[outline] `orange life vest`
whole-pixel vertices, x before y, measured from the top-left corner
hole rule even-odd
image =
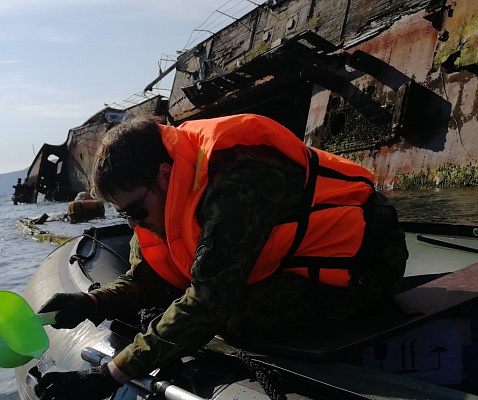
[[[174,162],[166,198],[165,215],[167,240],[156,237],[150,232],[137,226],[136,233],[145,259],[162,277],[176,287],[184,289],[191,285],[191,269],[200,232],[195,213],[208,181],[208,162],[212,152],[238,145],[268,145],[276,148],[288,157],[306,169],[307,181],[304,189],[303,206],[297,220],[279,225],[274,228],[249,277],[248,285],[264,279],[279,269],[295,272],[318,280],[323,283],[338,286],[347,286],[351,280],[350,272],[356,263],[356,256],[361,246],[365,227],[364,206],[374,190],[372,174],[364,168],[341,157],[307,146],[285,127],[268,118],[249,114],[186,122],[178,127],[159,125],[162,140]]]

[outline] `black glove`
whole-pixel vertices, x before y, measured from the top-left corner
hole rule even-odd
[[[40,308],[39,313],[54,311],[59,310],[59,311],[55,318],[57,322],[51,326],[57,330],[63,328],[70,329],[75,327],[87,318],[94,320],[96,305],[94,301],[87,293],[56,293],[50,300]]]
[[[51,372],[42,377],[35,388],[36,395],[40,397],[40,400],[99,400],[108,398],[122,385],[115,381],[111,376],[106,363],[104,365],[86,370],[67,372]]]

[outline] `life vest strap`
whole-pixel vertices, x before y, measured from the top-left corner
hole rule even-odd
[[[317,174],[323,177],[335,179],[352,182],[363,182],[369,185],[374,189],[374,183],[366,177],[362,176],[353,176],[347,175],[333,169],[317,164]]]
[[[348,273],[347,278],[338,286],[348,286],[355,283],[354,275],[357,265],[357,261],[355,257],[330,257],[308,256],[297,256],[290,259],[287,266],[287,269],[306,268],[309,279],[314,283],[318,283],[321,270],[340,270]]]
[[[292,258],[287,262],[286,268],[295,268],[304,267],[314,269],[318,269],[322,268],[327,269],[335,269],[348,270],[352,269],[356,267],[357,263],[356,259],[353,257],[334,257],[312,256],[297,256]]]
[[[364,207],[363,205],[357,204],[356,205],[352,204],[343,205],[341,204],[329,204],[323,203],[325,204],[317,204],[310,208],[309,213],[310,214],[313,212],[325,210],[333,208],[348,207],[358,207],[363,209]]]
[[[332,269],[348,271],[351,278],[349,284],[355,284],[357,273],[361,266],[360,258],[356,257],[313,257],[301,256],[293,257],[300,246],[308,229],[310,214],[317,211],[345,206],[349,207],[353,206],[363,208],[365,213],[368,217],[371,200],[367,201],[365,205],[313,204],[313,202],[318,176],[352,182],[363,182],[369,185],[374,189],[374,185],[372,181],[365,177],[361,176],[350,176],[319,164],[319,158],[317,152],[309,149],[308,159],[309,167],[308,179],[304,189],[304,193],[298,215],[296,216],[297,226],[296,234],[289,250],[276,271],[278,272],[290,268],[307,268],[309,277],[314,283],[319,281],[320,269]]]
[[[309,165],[309,175],[304,190],[303,196],[301,200],[301,204],[299,208],[300,212],[297,219],[297,224],[298,222],[296,233],[294,239],[288,252],[281,262],[277,270],[280,271],[287,267],[289,261],[296,252],[303,240],[307,231],[309,223],[310,209],[313,201],[317,180],[317,168],[319,161],[317,153],[309,149],[308,161]]]

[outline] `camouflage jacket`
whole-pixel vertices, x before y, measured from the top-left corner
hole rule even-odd
[[[133,343],[115,357],[115,363],[123,372],[132,377],[141,377],[156,368],[164,366],[182,356],[191,353],[205,344],[215,335],[225,331],[228,319],[232,316],[246,284],[248,276],[273,228],[295,213],[301,198],[305,180],[304,170],[274,149],[263,146],[237,146],[231,149],[217,151],[212,155],[209,165],[209,182],[197,210],[197,218],[201,231],[193,265],[191,286],[182,294],[161,278],[142,258],[137,239],[133,236],[130,255],[131,269],[113,283],[92,292],[98,298],[98,314],[111,319],[131,311],[154,306],[167,308],[165,312],[151,322],[146,333],[137,335]],[[165,302],[171,305],[165,307]]]

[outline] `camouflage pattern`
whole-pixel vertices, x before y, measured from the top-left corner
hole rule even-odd
[[[131,243],[131,270],[112,284],[91,292],[98,297],[98,313],[108,318],[118,317],[126,312],[135,312],[142,307],[159,307],[167,310],[152,321],[146,333],[137,335],[133,343],[116,356],[115,362],[123,372],[133,377],[140,377],[154,369],[168,364],[181,356],[192,352],[209,341],[216,334],[222,334],[231,341],[245,343],[251,341],[278,338],[293,331],[323,326],[327,320],[344,318],[365,305],[383,300],[396,288],[405,267],[406,253],[403,232],[399,229],[393,234],[383,234],[390,231],[390,226],[375,226],[369,235],[386,237],[384,250],[372,249],[376,252],[367,259],[368,265],[367,272],[359,278],[363,285],[346,288],[335,288],[315,283],[296,274],[281,272],[253,285],[246,285],[247,278],[273,227],[293,216],[299,206],[305,181],[305,174],[303,169],[273,149],[261,146],[244,148],[239,147],[215,152],[210,162],[209,172],[210,180],[197,211],[197,217],[201,233],[192,270],[193,281],[185,293],[181,293],[158,276],[141,256],[137,241],[134,236]]]

